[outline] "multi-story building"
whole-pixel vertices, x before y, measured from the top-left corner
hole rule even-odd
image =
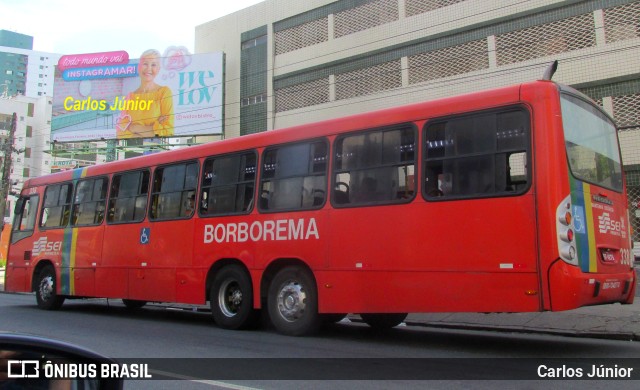
[[[1,157],[3,165],[10,163],[10,173],[9,179],[11,183],[10,191],[19,192],[24,181],[31,177],[37,177],[51,172],[52,156],[47,153],[50,148],[49,141],[51,110],[51,97],[32,98],[23,96],[18,96],[10,98],[0,99],[0,146],[3,152]],[[13,202],[16,197],[9,195],[7,199],[7,206],[5,216],[5,222],[10,223]],[[16,127],[12,138],[10,132],[13,113],[16,113]],[[12,157],[10,162],[5,157],[6,152]]]
[[[36,51],[32,51],[33,43],[33,37],[5,30],[0,30],[0,95],[8,96],[21,95],[30,97],[53,96],[53,88],[55,67],[61,55],[57,54]]]
[[[640,2],[625,0],[558,1],[552,0],[511,1],[507,0],[338,0],[267,0],[254,6],[196,27],[195,52],[224,51],[226,55],[225,112],[225,137],[231,137],[347,115],[538,79],[553,60],[560,61],[554,80],[576,87],[602,105],[618,122],[636,234],[635,240],[640,241],[640,75]]]
[[[10,181],[12,185],[11,191],[20,190],[23,181],[30,177],[35,177],[50,173],[54,167],[51,162],[55,160],[50,153],[50,136],[54,74],[56,64],[61,55],[43,52],[33,51],[33,37],[6,30],[0,30],[0,147],[9,144],[13,147],[2,147],[0,154],[4,165],[8,162],[4,154],[11,154],[11,166]],[[8,206],[4,221],[10,222],[10,213],[14,198],[10,195],[6,198]],[[13,112],[17,115],[16,130],[11,139],[9,132]]]

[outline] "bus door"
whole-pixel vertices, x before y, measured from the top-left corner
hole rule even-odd
[[[29,273],[30,267],[33,257],[35,227],[40,196],[39,196],[33,188],[32,191],[24,190],[15,207],[14,220],[11,229],[11,235],[7,261],[5,285],[5,291],[18,292],[22,292],[31,291],[29,283],[31,279]]]
[[[149,263],[149,254],[147,250],[148,226],[143,224],[146,214],[148,198],[150,174],[148,170],[142,170],[113,175],[107,209],[107,225],[105,230],[103,246],[103,263],[96,276],[96,289],[101,296],[117,298],[142,299],[137,293],[134,298],[130,293],[130,286],[137,278],[133,277],[139,269],[147,267]]]
[[[190,291],[201,285],[194,283],[192,272],[193,234],[193,218],[196,208],[196,192],[199,168],[198,162],[192,161],[157,167],[153,172],[148,221],[142,224],[140,228],[138,245],[145,254],[145,264],[136,265],[130,275],[129,294],[134,299],[187,302],[189,296],[196,295],[201,296],[203,291]]]
[[[77,182],[71,208],[69,226],[64,229],[63,238],[63,278],[60,285],[66,289],[65,278],[68,272],[68,290],[69,295],[88,296],[99,296],[95,290],[95,281],[96,271],[102,266],[102,246],[104,235],[104,224],[108,183],[108,177],[82,179]]]

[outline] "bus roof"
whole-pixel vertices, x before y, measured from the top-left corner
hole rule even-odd
[[[394,124],[420,121],[435,117],[450,115],[459,112],[493,107],[516,102],[520,100],[520,90],[522,86],[529,85],[535,88],[558,88],[556,83],[548,81],[536,81],[528,83],[470,93],[462,95],[364,113],[276,130],[268,131],[169,151],[96,165],[84,168],[60,172],[26,180],[23,188],[45,185],[49,183],[67,181],[74,177],[73,172],[79,169],[87,169],[87,176],[97,176],[183,161],[193,160],[203,157],[251,149],[259,149],[267,146],[339,134],[343,132],[372,128],[376,128]]]

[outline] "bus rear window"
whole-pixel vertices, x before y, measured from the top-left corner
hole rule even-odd
[[[596,106],[574,96],[566,94],[561,94],[561,103],[565,141],[570,170],[577,179],[620,192],[622,191],[622,171],[618,140],[615,125]]]

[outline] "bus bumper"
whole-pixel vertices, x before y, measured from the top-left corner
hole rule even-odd
[[[32,290],[30,285],[29,270],[27,267],[16,267],[8,263],[5,272],[5,278],[4,291],[9,292],[31,292]]]
[[[569,310],[584,306],[618,302],[628,304],[633,303],[636,281],[636,272],[632,269],[623,273],[600,274],[594,273],[584,273],[577,267],[558,260],[551,267],[549,273],[549,286],[551,298],[551,311]]]

